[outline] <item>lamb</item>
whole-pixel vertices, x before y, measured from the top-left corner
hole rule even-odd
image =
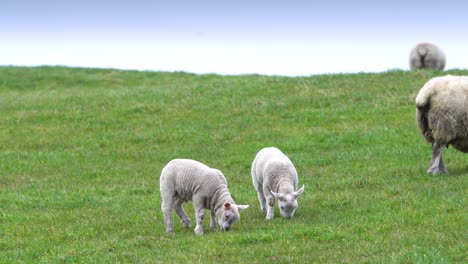
[[[445,54],[435,45],[431,43],[427,43],[423,42],[418,44],[411,50],[410,55],[410,70],[425,69],[431,69],[442,70],[445,68],[446,60]]]
[[[465,153],[468,153],[468,76],[448,76],[437,77],[430,80],[422,87],[417,96],[415,101],[416,105],[416,118],[419,129],[428,143],[432,143],[432,158],[427,172],[430,174],[444,173],[448,173],[442,159],[442,152],[445,146],[451,145],[456,149]]]
[[[297,199],[304,191],[304,185],[297,191],[293,191],[297,189],[298,181],[298,176],[295,167],[289,158],[278,149],[273,147],[267,147],[258,152],[253,162],[251,170],[252,180],[258,195],[258,199],[260,203],[261,209],[266,215],[266,219],[270,220],[274,218],[274,208],[275,198],[278,198],[278,205],[282,216],[288,219],[292,218],[298,206]]]
[[[167,164],[163,169],[160,178],[160,189],[162,197],[162,203],[161,207],[164,217],[166,233],[173,233],[171,218],[172,209],[174,209],[184,226],[188,228],[191,226],[190,220],[182,206],[183,203],[191,200],[194,206],[196,221],[196,226],[194,230],[197,235],[204,235],[203,224],[205,209],[211,210],[211,220],[210,227],[216,230],[216,219],[222,231],[228,231],[231,227],[240,217],[239,212],[249,207],[248,205],[237,205],[232,198],[227,186],[226,178],[220,170],[208,167],[204,164],[194,160],[186,159],[174,159]]]

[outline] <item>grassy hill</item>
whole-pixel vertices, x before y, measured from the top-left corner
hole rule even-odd
[[[260,75],[229,76],[46,67],[24,68],[0,66],[0,262],[155,263],[214,262],[275,263],[466,263],[468,214],[465,199],[467,193],[468,156],[449,148],[443,153],[450,175],[428,176],[426,171],[431,155],[430,147],[419,133],[415,120],[414,96],[429,78],[446,73],[393,71],[382,73],[339,74],[292,78]],[[164,165],[173,158],[192,158],[223,171],[227,178],[231,192],[238,203],[250,205],[229,233],[209,230],[209,216],[205,220],[205,236],[197,238],[192,229],[184,229],[174,215],[174,235],[165,234],[160,206],[159,175]],[[299,209],[291,221],[280,218],[277,207],[274,221],[265,221],[251,182],[250,167],[257,152],[265,146],[276,146],[289,156],[298,170],[300,185],[305,184],[305,192],[299,199]],[[190,217],[194,218],[192,206],[190,202],[185,207]],[[450,74],[468,74],[468,71],[454,70]]]

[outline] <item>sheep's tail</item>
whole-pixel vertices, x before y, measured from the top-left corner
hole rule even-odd
[[[423,44],[418,45],[417,50],[418,55],[422,57],[425,57],[429,52],[429,48],[427,43],[423,43]]]
[[[427,141],[432,143],[434,141],[432,133],[432,131],[429,127],[428,118],[427,116],[429,108],[428,107],[420,108],[418,107],[416,111],[416,120],[417,118],[418,127],[421,132],[426,140]]]
[[[429,127],[428,114],[430,106],[430,99],[435,93],[433,87],[429,81],[425,86],[421,89],[416,98],[416,118],[418,125],[419,129],[425,138],[429,142],[433,142],[434,140],[432,133],[432,131]]]

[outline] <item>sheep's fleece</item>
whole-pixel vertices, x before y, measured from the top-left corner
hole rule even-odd
[[[410,55],[410,70],[425,69],[431,69],[444,70],[446,62],[446,57],[442,50],[435,45],[431,43],[422,42],[418,44],[411,50]]]
[[[432,144],[432,158],[429,166],[428,173],[433,174],[440,172],[448,173],[442,159],[442,152],[445,146],[451,145],[456,149],[463,152],[468,152],[468,76],[456,76],[448,75],[446,76],[433,78],[427,82],[419,92],[416,98],[416,118],[418,126],[425,139]]]
[[[210,228],[216,228],[216,219],[222,230],[226,231],[230,229],[233,223],[240,218],[239,211],[246,209],[249,205],[236,205],[232,198],[227,186],[227,182],[222,172],[219,170],[211,168],[197,161],[188,159],[174,159],[167,164],[163,169],[160,178],[160,189],[162,197],[162,203],[161,207],[164,217],[167,233],[173,232],[171,217],[172,209],[174,209],[185,227],[190,227],[190,220],[182,207],[182,203],[192,200],[196,218],[196,226],[194,231],[198,235],[203,235],[203,222],[205,209],[211,210],[211,219]]]
[[[256,190],[262,211],[266,213],[266,219],[270,220],[274,218],[274,208],[275,198],[278,198],[278,205],[282,216],[288,219],[292,218],[298,206],[297,199],[304,191],[304,185],[297,191],[293,191],[297,188],[298,182],[298,178],[296,169],[290,159],[278,149],[273,147],[267,147],[258,152],[252,164],[251,173],[253,184]]]

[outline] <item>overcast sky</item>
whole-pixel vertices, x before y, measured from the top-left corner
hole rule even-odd
[[[348,72],[378,72],[393,69],[409,69],[408,58],[411,47],[422,41],[433,42],[443,50],[447,57],[446,69],[459,68],[468,68],[468,1],[416,1],[404,0],[382,1],[347,1],[325,0],[321,1],[293,0],[284,1],[226,0],[169,0],[165,1],[153,0],[2,0],[0,4],[0,65],[57,65],[163,71],[184,71],[196,73],[240,74],[251,73],[290,76]]]

